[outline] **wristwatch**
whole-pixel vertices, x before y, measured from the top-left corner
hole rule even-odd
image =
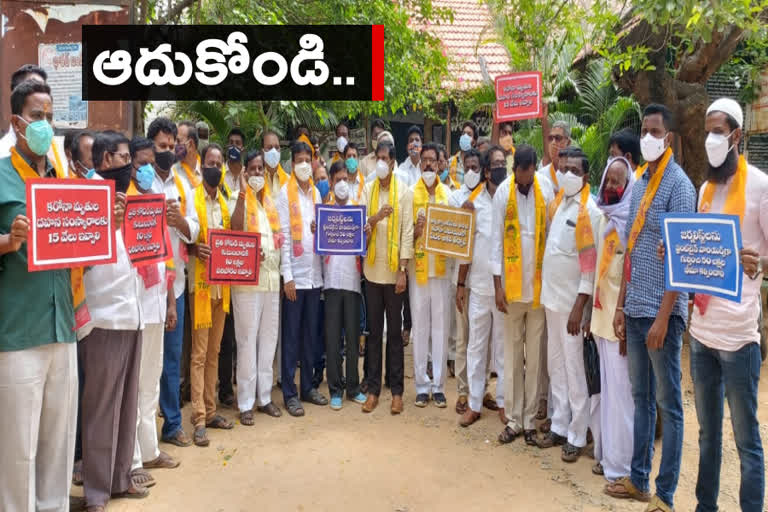
[[[405,273],[406,273],[407,269],[406,267],[401,265],[399,268],[399,271]]]

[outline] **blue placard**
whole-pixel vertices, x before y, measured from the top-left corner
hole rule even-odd
[[[366,240],[364,230],[366,219],[366,206],[316,205],[316,227],[314,239],[315,253],[325,255],[357,255],[362,256],[366,254]]]
[[[668,290],[699,293],[716,296],[736,302],[740,302],[741,298],[743,273],[739,253],[742,246],[739,217],[734,215],[712,214],[689,214],[669,213],[661,216],[662,234],[665,246],[665,285]]]

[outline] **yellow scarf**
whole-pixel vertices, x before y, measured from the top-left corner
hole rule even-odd
[[[739,216],[740,222],[743,230],[743,220],[746,208],[746,196],[747,162],[743,155],[740,155],[735,173],[731,183],[728,188],[726,199],[721,212],[720,213]],[[716,188],[716,184],[708,180],[704,185],[700,205],[698,209],[698,213],[710,213],[712,206],[712,202]],[[711,295],[696,293],[694,302],[703,316],[705,314]]]
[[[388,196],[388,201],[393,210],[392,214],[387,219],[387,231],[388,235],[387,246],[388,261],[390,270],[395,273],[398,270],[399,262],[400,228],[399,209],[397,189],[399,182],[393,173],[392,174],[389,187]],[[373,212],[378,212],[379,208],[380,181],[377,177],[372,185],[369,215]],[[371,233],[368,251],[368,264],[373,265],[375,261],[376,243],[376,234],[377,230],[375,227]]]
[[[585,185],[582,189],[580,196],[579,208],[578,213],[575,231],[575,238],[578,254],[580,269],[582,273],[589,273],[595,271],[597,255],[592,227],[588,212],[587,205],[590,195],[590,185]],[[549,215],[550,219],[554,216],[564,196],[564,190],[561,189],[550,207]]]
[[[280,249],[280,226],[279,217],[270,195],[266,189],[262,189],[262,205],[266,213],[269,222],[273,237],[273,241],[275,249]],[[257,194],[254,194],[252,189],[249,186],[246,191],[246,226],[248,232],[260,233]]]
[[[186,196],[183,184],[179,176],[176,172],[172,170],[171,172],[173,176],[176,187],[179,194],[180,211],[182,216],[186,216]]]
[[[551,164],[550,162],[549,167],[550,178],[552,182],[553,188],[559,190],[559,181],[558,183],[556,172],[552,163]]]
[[[611,263],[621,245],[621,240],[616,229],[611,229],[611,232],[605,236],[598,274],[596,290],[594,300],[594,307],[597,309],[602,309],[602,305],[600,301],[600,284],[604,278],[606,276]]]
[[[289,179],[289,175],[285,172],[279,163],[276,170],[278,177],[279,183],[279,187],[282,187]],[[270,184],[271,178],[269,179],[265,179],[265,191],[270,195]],[[265,178],[269,178],[269,170],[265,174]]]
[[[469,202],[474,202],[474,201],[485,188],[485,183],[479,183],[471,193],[468,199]]]
[[[300,257],[303,253],[303,248],[301,244],[303,233],[303,225],[302,216],[299,199],[299,186],[298,181],[294,174],[292,173],[288,182],[287,189],[287,193],[289,204],[289,210],[290,230],[294,257]],[[313,204],[315,204],[315,192],[312,178],[309,178],[309,191],[311,195]]]
[[[516,184],[514,179],[510,179],[510,187],[504,222],[504,243],[505,289],[506,301],[511,302],[521,299],[522,293],[522,278],[523,274],[522,259],[522,246],[520,234],[519,214],[516,199]],[[547,217],[545,201],[536,176],[534,175],[533,189],[534,195],[535,227],[535,266],[533,308],[540,308],[540,302],[543,262],[546,239],[546,225]]]
[[[416,281],[419,285],[423,285],[427,283],[429,272],[429,259],[427,254],[424,249],[426,236],[426,225],[425,231],[422,235],[415,243],[414,266],[415,264]],[[413,210],[415,213],[421,210],[426,210],[430,196],[423,179],[419,179],[413,188]],[[448,188],[443,184],[438,182],[435,189],[435,204],[447,204],[448,200]],[[445,270],[446,258],[442,255],[435,255],[435,272],[437,276],[445,276]],[[413,218],[417,218],[416,214]]]
[[[78,329],[90,321],[90,316],[86,301],[86,293],[83,280],[84,272],[84,267],[78,267],[74,268],[70,268],[70,276],[73,302],[75,325],[74,330]],[[39,174],[28,164],[24,158],[19,155],[15,147],[10,148],[12,165],[19,175],[24,183],[28,178],[40,178]],[[77,175],[73,174],[71,179],[76,179]]]
[[[461,155],[461,151],[458,151],[451,159],[449,171],[449,176],[451,183],[455,189],[459,189],[460,185],[456,177],[457,175],[458,165],[459,159]]]
[[[656,171],[650,179],[648,185],[639,205],[628,239],[627,248],[625,255],[624,275],[627,282],[631,281],[631,252],[638,237],[644,226],[647,212],[653,202],[668,163],[672,156],[672,150],[668,147],[662,156]],[[644,173],[647,164],[642,167]]]
[[[635,181],[639,180],[641,178],[648,166],[648,165],[649,164],[645,163],[643,165],[636,167],[634,175]]]
[[[182,168],[185,172],[192,189],[193,188],[197,188],[201,182],[199,177],[195,174],[194,169],[191,169],[185,161],[180,162]],[[197,165],[200,166],[200,157],[198,154],[197,159]]]
[[[67,172],[62,163],[61,157],[60,157],[56,143],[52,142],[51,148],[53,153],[54,159],[53,163],[57,178],[63,179],[67,178]]]
[[[194,329],[203,329],[212,327],[212,318],[210,288],[206,278],[206,263],[196,257],[195,276],[194,323]],[[202,184],[195,189],[194,203],[200,226],[198,243],[208,243],[208,220],[205,196],[207,192]],[[217,197],[221,210],[224,229],[230,229],[230,218],[226,203],[221,193],[217,191]],[[225,312],[229,313],[230,293],[230,285],[222,285],[223,305]]]

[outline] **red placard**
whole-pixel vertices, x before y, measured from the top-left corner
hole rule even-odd
[[[210,230],[208,242],[211,249],[211,254],[208,262],[207,283],[214,284],[258,285],[259,281],[260,247],[260,234],[235,231],[219,230]]]
[[[133,266],[137,267],[168,260],[172,255],[172,249],[169,241],[168,230],[166,222],[166,197],[162,194],[128,196],[123,225],[123,231],[125,246]]]
[[[495,121],[497,123],[542,117],[542,76],[540,71],[531,72],[514,73],[497,77],[495,81],[496,102]]]
[[[89,266],[116,262],[115,231],[113,227],[113,216],[115,189],[113,180],[59,179],[34,178],[26,180],[27,211],[31,227],[27,242],[28,270],[33,271]]]

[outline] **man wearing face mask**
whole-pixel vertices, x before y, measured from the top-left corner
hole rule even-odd
[[[591,396],[591,429],[594,439],[594,452],[596,463],[593,467],[593,473],[603,475],[610,484],[620,478],[629,476],[632,453],[634,410],[631,391],[625,342],[620,342],[615,335],[612,323],[621,282],[621,276],[626,245],[625,228],[628,216],[634,178],[631,163],[622,156],[609,159],[604,172],[598,194],[597,204],[603,213],[597,233],[597,267],[590,323],[587,330],[591,332],[597,345],[600,358],[600,393]]]
[[[362,157],[359,163],[360,170],[368,183],[368,178],[371,174],[375,174],[376,165],[377,163],[376,152],[378,141],[379,133],[386,131],[386,125],[382,119],[374,119],[371,123],[370,130],[371,152],[364,157]]]
[[[588,182],[589,164],[583,152],[577,148],[570,148],[565,155],[558,155],[564,173],[560,180],[560,190],[548,208],[550,224],[542,265],[542,278],[540,301],[545,308],[547,331],[547,362],[552,398],[552,428],[543,439],[538,440],[538,447],[545,448],[562,445],[562,459],[566,462],[576,462],[585,446],[589,419],[589,403],[583,357],[582,329],[585,324],[586,308],[593,292],[596,261],[595,235],[602,214],[591,196]]]
[[[550,183],[553,193],[557,194],[561,186],[560,180],[564,173],[560,171],[562,166],[560,160],[559,152],[569,146],[571,142],[570,131],[570,126],[564,121],[556,121],[552,126],[547,137],[547,146],[546,150],[551,162],[538,170],[539,176],[547,179]]]
[[[755,327],[759,317],[760,286],[763,267],[761,256],[768,246],[768,227],[765,222],[768,205],[768,177],[749,163],[737,150],[742,137],[743,114],[740,105],[734,100],[722,98],[713,102],[706,111],[705,128],[708,133],[705,148],[709,164],[708,180],[700,187],[698,212],[739,215],[743,247],[740,256],[744,272],[741,301],[737,303],[716,297],[697,294],[690,325],[691,351],[690,360],[699,429],[700,452],[696,493],[698,504],[697,510],[717,510],[719,483],[724,395],[728,398],[735,439],[741,465],[740,506],[743,511],[764,511],[765,470],[757,409],[761,359],[760,354],[760,336]]]
[[[313,371],[316,361],[317,345],[322,342],[318,335],[320,308],[320,298],[323,282],[321,258],[313,250],[315,204],[321,202],[320,194],[312,182],[312,148],[304,142],[295,142],[291,147],[293,169],[289,181],[281,190],[277,205],[283,239],[281,249],[281,272],[284,282],[281,365],[282,389],[286,409],[293,416],[304,416],[301,400],[324,407],[329,401],[313,387]],[[296,390],[295,375],[298,361],[301,361],[300,390]]]
[[[400,414],[403,409],[402,395],[404,388],[404,369],[402,337],[400,332],[401,322],[402,297],[406,289],[408,260],[413,256],[413,211],[412,192],[393,175],[395,154],[394,145],[388,142],[380,142],[377,148],[376,180],[366,185],[363,195],[363,202],[367,207],[368,220],[365,227],[368,241],[368,252],[364,262],[364,272],[366,279],[366,300],[370,334],[366,348],[366,379],[367,399],[362,408],[363,412],[371,412],[376,408],[381,390],[382,360],[382,339],[385,313],[387,326],[387,343],[388,375],[390,380],[392,396],[391,414]]]
[[[280,143],[278,135],[274,132],[270,131],[266,131],[262,137],[262,149],[264,154],[265,176],[265,186],[275,202],[279,196],[281,188],[288,182],[289,176],[283,169],[280,160]]]
[[[258,411],[273,417],[281,417],[281,410],[270,400],[273,380],[273,363],[278,339],[280,290],[280,252],[282,244],[279,215],[270,195],[265,188],[265,172],[262,151],[250,151],[245,158],[245,170],[240,176],[239,192],[232,219],[232,230],[261,233],[261,253],[258,286],[234,286],[232,292],[237,339],[237,400],[241,424],[251,427],[254,423],[253,412],[255,404]]]
[[[354,202],[359,202],[362,197],[363,189],[365,185],[365,178],[359,168],[359,158],[358,147],[354,142],[349,142],[343,151],[343,157],[349,176],[350,200]]]
[[[93,134],[88,131],[79,131],[73,137],[69,149],[70,156],[71,156],[69,165],[70,169],[70,174],[80,178],[90,179],[95,172],[91,156],[93,141]]]
[[[428,204],[448,205],[450,190],[437,179],[438,150],[435,144],[429,143],[422,147],[420,156],[422,176],[411,189],[413,196],[413,211],[417,212],[413,234],[415,243],[414,256],[409,272],[410,279],[409,288],[413,322],[414,376],[417,396],[414,404],[418,407],[426,407],[430,399],[430,393],[436,406],[442,408],[446,407],[446,399],[444,393],[450,301],[448,277],[451,273],[446,257],[424,252],[426,229],[426,209]],[[432,379],[427,373],[428,356],[430,352],[434,362]]]
[[[192,441],[184,431],[181,422],[180,397],[181,362],[185,319],[186,285],[185,271],[193,269],[188,266],[189,260],[187,245],[194,243],[199,233],[199,224],[194,202],[194,193],[185,179],[178,175],[172,167],[175,157],[174,152],[177,127],[169,118],[158,117],[148,127],[147,138],[153,141],[154,164],[156,185],[166,196],[166,221],[169,227],[169,235],[173,252],[173,265],[175,272],[173,283],[174,302],[168,304],[163,345],[163,363],[160,385],[159,405],[163,415],[162,440],[180,447],[190,446]],[[172,310],[176,312],[176,323],[174,327],[169,321],[173,319]]]
[[[210,445],[206,428],[232,429],[235,425],[216,412],[216,384],[218,376],[218,356],[226,318],[230,308],[230,285],[209,285],[206,278],[211,249],[208,243],[208,232],[212,229],[230,229],[230,214],[226,198],[220,188],[222,181],[223,149],[217,144],[211,143],[203,149],[202,160],[203,183],[194,190],[194,203],[200,225],[196,248],[196,256],[190,259],[193,284],[190,294],[193,298],[192,305],[193,330],[190,363],[190,375],[192,410],[190,421],[194,427],[193,442],[198,446],[204,447]]]
[[[548,180],[542,179],[536,171],[537,155],[531,146],[521,145],[514,154],[514,174],[501,183],[493,199],[493,235],[490,264],[493,272],[493,291],[495,306],[493,326],[494,337],[498,337],[503,345],[504,391],[504,409],[507,419],[498,440],[507,444],[523,434],[527,445],[536,445],[536,427],[534,422],[537,410],[542,360],[541,354],[545,328],[545,312],[542,306],[542,280],[547,230],[546,209],[554,197]],[[490,172],[506,176],[506,155],[495,156],[489,153],[495,161]],[[486,304],[486,308],[493,308],[494,304]]]
[[[140,282],[136,268],[132,266],[123,241],[123,236],[119,231],[116,235],[117,260],[114,264],[92,266],[85,272],[84,282],[90,321],[77,331],[79,359],[83,367],[82,416],[83,485],[87,511],[103,511],[111,497],[123,497],[141,498],[148,495],[148,490],[132,480],[131,472],[136,436],[142,333],[145,323],[139,292]],[[132,166],[128,139],[120,133],[108,131],[96,134],[92,150],[93,162],[99,179],[114,179],[118,198],[124,203],[124,194],[130,186]],[[119,217],[122,224],[124,205]]]
[[[449,355],[449,361],[454,360],[454,372],[456,376],[458,397],[455,407],[456,413],[462,415],[467,411],[468,403],[469,388],[467,373],[467,347],[469,323],[468,318],[468,308],[463,306],[460,310],[457,303],[452,319],[450,332],[455,334],[454,350]],[[470,195],[480,186],[483,179],[481,165],[481,155],[477,150],[471,149],[465,155],[464,161],[465,175],[464,184],[458,189],[452,192],[448,204],[453,207],[465,207],[472,210],[474,206],[469,199]],[[460,264],[454,264],[454,270],[451,282],[451,297],[456,297],[458,292],[466,295],[465,291],[457,287]]]
[[[4,413],[0,419],[0,449],[6,469],[0,473],[0,510],[35,510],[35,504],[46,504],[50,510],[68,510],[74,456],[77,409],[77,353],[72,283],[69,269],[29,272],[26,242],[31,228],[27,213],[25,181],[30,178],[55,177],[55,172],[46,154],[53,135],[52,127],[53,107],[50,88],[39,81],[27,81],[16,87],[11,95],[11,128],[16,138],[10,149],[11,158],[0,158],[0,304],[3,311],[0,321],[0,403],[4,404]]]
[[[460,151],[455,154],[451,159],[449,165],[449,171],[450,179],[457,190],[463,182],[464,178],[464,172],[463,161],[465,153],[475,146],[479,134],[477,125],[472,121],[465,121],[462,125],[462,134],[459,140]]]
[[[420,127],[413,125],[408,129],[407,136],[407,148],[408,156],[398,167],[399,173],[398,177],[406,184],[410,187],[416,184],[421,177],[422,172],[420,164],[420,153],[423,141],[423,135]],[[440,169],[437,169],[438,174],[440,174]]]
[[[669,212],[691,213],[695,211],[695,189],[683,170],[674,160],[671,147],[671,114],[665,106],[653,104],[646,107],[643,113],[641,133],[641,152],[647,163],[633,189],[626,231],[628,240],[621,288],[614,318],[614,330],[618,340],[626,340],[630,375],[635,408],[633,452],[630,477],[618,480],[611,496],[649,500],[649,477],[651,473],[657,393],[662,414],[663,436],[661,465],[656,480],[656,493],[649,506],[648,511],[667,511],[673,509],[673,499],[679,476],[682,451],[683,421],[680,360],[683,334],[688,314],[687,295],[665,290],[663,263],[656,258],[656,251],[661,235],[660,215]]]
[[[332,158],[331,163],[332,164],[341,159],[343,160],[343,156],[344,150],[349,143],[349,129],[345,122],[340,122],[336,127],[335,133],[337,138],[336,141],[336,149]]]

